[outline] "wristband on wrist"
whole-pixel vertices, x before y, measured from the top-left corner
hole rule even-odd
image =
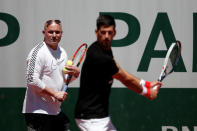
[[[149,97],[150,95],[150,88],[151,82],[143,80],[144,79],[141,79],[140,84],[143,90],[141,90],[143,91],[139,94],[144,96],[146,97]]]

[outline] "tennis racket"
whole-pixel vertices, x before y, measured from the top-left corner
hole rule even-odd
[[[172,43],[167,52],[166,56],[164,60],[164,65],[163,63],[162,69],[160,75],[158,79],[158,81],[162,82],[165,77],[172,73],[175,69],[179,61],[179,59],[181,55],[181,42],[177,40],[175,43]],[[156,86],[152,89],[157,89],[157,86]]]
[[[77,49],[72,57],[73,65],[76,65],[78,68],[81,63],[86,53],[87,49],[87,45],[88,44],[84,43],[77,48],[79,49]],[[66,75],[66,82],[64,86],[63,90],[66,91],[68,87],[68,85],[72,77],[72,75]]]

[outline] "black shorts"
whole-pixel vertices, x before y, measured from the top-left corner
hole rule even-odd
[[[24,116],[25,114],[25,119],[27,127],[27,130],[30,131],[69,131],[69,120],[67,116],[62,112],[57,115],[38,114],[36,113],[25,113]]]

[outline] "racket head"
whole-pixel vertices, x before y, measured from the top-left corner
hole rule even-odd
[[[162,69],[162,71],[158,80],[158,81],[162,81],[166,76],[173,72],[177,65],[179,61],[179,59],[181,55],[181,42],[177,40],[177,41],[171,44],[170,48],[169,48],[165,58],[164,63]]]
[[[80,45],[75,52],[72,58],[73,64],[77,66],[78,67],[82,61],[85,56],[87,49],[87,45],[88,44],[84,43]],[[64,90],[65,92],[68,87],[68,85],[71,79],[72,79],[72,75],[68,75],[66,78],[66,82],[64,88]]]
[[[87,49],[87,45],[88,44],[84,43],[83,44],[79,46],[77,50],[75,52],[72,58],[72,60],[74,64],[74,65],[79,66],[81,63],[86,53]]]

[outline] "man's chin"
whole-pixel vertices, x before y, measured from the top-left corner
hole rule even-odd
[[[107,44],[103,45],[103,48],[107,50],[111,48],[111,44]]]

